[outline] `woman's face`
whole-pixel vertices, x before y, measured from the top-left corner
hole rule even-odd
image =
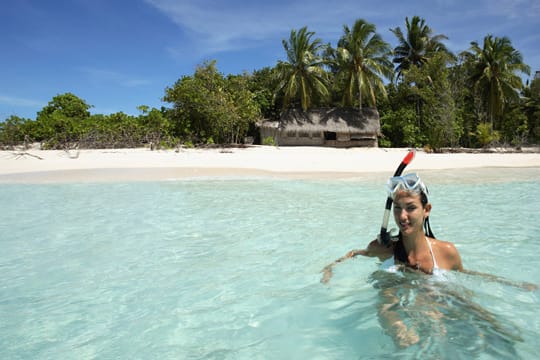
[[[427,216],[429,216],[431,205],[429,204],[424,206],[422,203],[420,194],[405,191],[401,191],[396,194],[394,198],[393,212],[395,221],[403,235],[410,235],[422,230],[424,221]]]

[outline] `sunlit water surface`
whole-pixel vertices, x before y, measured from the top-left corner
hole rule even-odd
[[[344,180],[283,180],[267,178],[236,178],[123,183],[34,185],[0,184],[0,359],[135,359],[293,359],[462,358],[495,359],[536,358],[540,323],[539,291],[527,291],[467,274],[452,273],[440,278],[408,273],[380,272],[376,259],[358,258],[339,264],[330,283],[320,284],[320,269],[352,248],[362,247],[378,233],[383,212],[385,195],[383,186],[387,174]],[[539,201],[540,169],[487,169],[457,172],[421,172],[431,190],[433,231],[440,238],[453,241],[461,253],[465,267],[519,281],[539,282]],[[380,309],[388,305],[419,338],[416,344],[402,349],[383,325]]]

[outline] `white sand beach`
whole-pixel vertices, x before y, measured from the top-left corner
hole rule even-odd
[[[131,180],[158,180],[191,177],[226,176],[263,176],[305,178],[343,178],[359,176],[360,174],[380,172],[391,173],[407,153],[407,149],[359,148],[342,149],[315,147],[288,147],[253,146],[244,148],[162,150],[152,151],[145,148],[131,149],[73,150],[69,151],[53,150],[0,151],[0,182],[104,181]],[[540,168],[540,153],[427,153],[423,151],[417,151],[416,156],[409,169],[414,171],[427,170],[496,168]]]

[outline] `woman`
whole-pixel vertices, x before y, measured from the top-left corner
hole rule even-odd
[[[332,267],[339,262],[358,255],[377,257],[383,261],[393,257],[395,264],[422,271],[427,274],[432,274],[442,270],[452,270],[463,271],[463,266],[459,253],[453,244],[445,241],[435,239],[429,224],[429,216],[432,206],[429,202],[427,187],[415,173],[389,178],[387,185],[387,190],[393,201],[393,213],[395,222],[399,228],[399,235],[395,237],[388,247],[380,243],[377,239],[372,241],[365,250],[353,250],[323,269],[324,275],[321,281],[326,283],[332,275]]]
[[[486,280],[517,287],[530,291],[537,290],[539,286],[535,284],[510,280],[493,275],[471,270],[464,269],[459,253],[453,244],[445,241],[435,239],[429,223],[429,216],[432,206],[429,202],[427,187],[415,173],[402,176],[391,177],[388,181],[386,187],[389,195],[393,201],[393,211],[395,222],[399,228],[399,233],[388,246],[382,245],[378,239],[373,240],[365,250],[352,250],[339,259],[328,265],[323,270],[323,275],[321,282],[326,283],[331,279],[333,266],[347,259],[360,255],[371,257],[377,257],[388,262],[393,258],[393,264],[418,270],[428,274],[436,273],[442,270],[456,270],[471,275],[481,276]]]
[[[359,255],[377,257],[381,260],[385,261],[384,265],[391,261],[391,266],[395,266],[422,272],[428,274],[436,274],[442,270],[463,270],[461,258],[457,250],[453,244],[435,239],[429,224],[429,216],[432,207],[428,199],[428,191],[426,186],[416,174],[403,175],[390,178],[387,183],[388,196],[393,199],[393,213],[395,222],[399,228],[399,235],[394,237],[388,246],[382,244],[378,239],[374,240],[363,250],[353,250],[324,269],[324,275],[321,281],[326,282],[331,278],[333,265],[349,258]],[[382,326],[400,347],[406,347],[419,342],[420,338],[415,328],[407,325],[403,318],[401,312],[405,312],[407,306],[401,306],[399,291],[394,287],[380,288],[380,302],[378,308],[378,316]],[[422,304],[421,308],[423,313],[430,318],[439,319],[444,317],[435,305],[425,288],[416,297],[416,302]],[[440,322],[441,333],[445,332],[444,326]],[[401,292],[408,287],[404,285]]]
[[[388,246],[383,245],[378,239],[374,240],[364,250],[353,250],[323,269],[324,274],[321,282],[327,283],[332,275],[332,267],[341,261],[360,255],[379,258],[392,266],[435,275],[443,270],[455,270],[474,275],[480,275],[486,279],[531,290],[537,289],[535,284],[514,282],[491,275],[463,269],[460,254],[452,243],[435,239],[429,223],[429,217],[432,206],[429,202],[427,187],[415,173],[390,178],[387,183],[388,196],[393,199],[393,213],[395,222],[399,229],[399,233]],[[399,347],[406,347],[421,342],[418,326],[427,323],[439,336],[445,336],[447,330],[443,318],[454,309],[448,304],[465,304],[467,308],[475,310],[479,320],[497,329],[498,323],[495,317],[459,294],[454,294],[442,287],[432,287],[432,283],[410,282],[390,283],[386,285],[376,285],[379,290],[378,316],[383,328],[393,339]],[[403,294],[414,294],[414,305],[409,304],[409,298]],[[412,289],[413,284],[422,288]],[[446,297],[451,301],[439,301]],[[414,316],[407,315],[411,309]],[[515,339],[512,333],[509,338]]]

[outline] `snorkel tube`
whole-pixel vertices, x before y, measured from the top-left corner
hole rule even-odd
[[[388,247],[390,245],[391,237],[390,233],[387,230],[390,214],[391,209],[393,201],[389,195],[386,201],[385,210],[384,214],[381,228],[380,233],[377,239],[379,243]],[[406,167],[413,159],[415,155],[415,150],[411,149],[404,158],[397,168],[393,176],[400,176]]]

